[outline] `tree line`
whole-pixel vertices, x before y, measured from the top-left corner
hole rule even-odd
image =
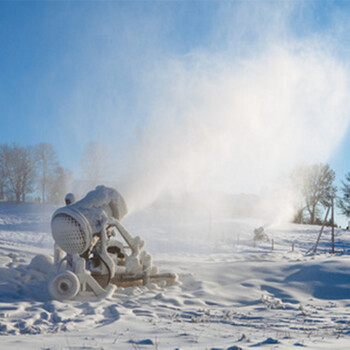
[[[68,170],[61,167],[57,159],[57,154],[52,145],[48,143],[40,143],[34,146],[24,146],[16,143],[14,144],[0,144],[0,200],[16,201],[18,203],[27,201],[29,195],[36,195],[33,199],[42,203],[61,203],[67,191],[68,184],[72,179],[72,173]]]
[[[73,179],[72,172],[60,166],[57,158],[57,154],[52,145],[48,143],[40,143],[34,146],[24,146],[16,143],[14,144],[0,144],[0,200],[16,201],[17,203],[27,201],[28,197],[42,203],[61,203]],[[346,174],[339,191],[334,184],[336,174],[328,164],[301,165],[295,168],[287,178],[296,199],[295,206],[295,215],[293,221],[297,223],[314,224],[321,224],[323,212],[334,201],[343,215],[350,218],[350,172]],[[81,163],[83,177],[95,186],[105,180],[105,176],[109,174],[110,155],[107,149],[101,144],[97,142],[90,142],[85,148],[82,156]]]

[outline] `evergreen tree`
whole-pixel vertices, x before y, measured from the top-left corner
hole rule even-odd
[[[350,218],[350,172],[348,173],[347,173],[345,177],[345,181],[342,182],[342,186],[341,190],[342,194],[338,201],[338,206],[342,214],[349,218]]]

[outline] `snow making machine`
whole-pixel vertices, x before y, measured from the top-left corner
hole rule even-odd
[[[121,223],[122,218],[126,215],[127,211],[126,203],[120,193],[114,189],[103,186],[98,186],[78,202],[74,202],[74,197],[70,194],[66,196],[66,206],[59,209],[54,213],[51,222],[52,235],[55,242],[54,249],[54,260],[57,271],[49,286],[52,297],[56,299],[73,299],[79,294],[88,294],[92,292],[97,296],[102,297],[111,296],[118,286],[145,285],[162,281],[163,285],[170,284],[176,280],[176,275],[171,273],[159,274],[157,268],[152,265],[152,259],[150,254],[143,250],[144,242],[139,236],[133,237]]]

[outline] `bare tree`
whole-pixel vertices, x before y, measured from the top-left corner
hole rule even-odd
[[[293,192],[295,197],[294,200],[295,212],[293,222],[298,223],[303,223],[305,219],[305,215],[306,203],[303,191],[305,185],[305,181],[307,172],[307,166],[299,165],[291,172],[290,177],[290,181],[291,189]]]
[[[72,181],[73,177],[72,172],[59,166],[57,166],[54,171],[54,173],[49,184],[48,197],[48,202],[55,204],[61,204],[64,202],[64,198],[68,191],[69,186]]]
[[[3,149],[4,147],[4,145],[0,145],[0,200],[4,200],[5,199],[5,195],[6,187],[8,179],[6,173],[5,162]]]
[[[110,172],[110,152],[104,145],[96,141],[92,141],[88,143],[83,152],[81,163],[81,167],[84,178],[90,181],[95,185],[101,181],[106,180]]]
[[[298,223],[307,222],[314,225],[317,221],[321,206],[326,207],[330,205],[332,197],[334,197],[336,192],[336,188],[333,184],[335,177],[335,172],[330,168],[328,164],[316,164],[312,165],[302,165],[295,168],[291,174],[291,180],[293,191],[297,199],[296,202],[296,213],[293,221]]]
[[[21,159],[22,163],[21,170],[22,176],[21,199],[24,203],[26,199],[26,195],[31,193],[34,191],[34,187],[36,175],[37,160],[35,150],[31,145],[26,147],[22,147],[22,157]]]
[[[3,154],[4,158],[6,175],[9,183],[9,191],[15,195],[16,203],[20,202],[22,192],[21,177],[20,175],[21,169],[20,170],[21,164],[21,150],[20,146],[16,144],[11,147],[5,143],[3,146]]]
[[[303,193],[305,197],[306,204],[306,208],[309,214],[311,224],[314,224],[317,216],[319,205],[326,207],[330,205],[332,197],[334,197],[336,192],[336,188],[333,184],[335,177],[335,172],[330,168],[328,164],[314,164],[307,169]]]
[[[5,173],[8,181],[8,189],[14,194],[17,203],[26,201],[26,195],[34,191],[34,187],[36,160],[34,149],[30,146],[24,147],[17,144],[10,146],[6,144],[2,146],[2,157],[3,157]]]
[[[51,144],[45,143],[41,143],[37,146],[36,150],[38,162],[38,180],[41,193],[42,201],[43,205],[47,202],[48,192],[48,188],[51,181],[53,181],[54,173],[57,167],[57,156],[56,152]]]

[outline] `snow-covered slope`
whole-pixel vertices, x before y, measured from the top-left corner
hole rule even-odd
[[[146,240],[146,248],[153,256],[154,262],[161,270],[176,272],[180,279],[175,285],[165,288],[160,285],[130,288],[119,288],[112,298],[101,300],[90,298],[64,302],[51,300],[46,286],[51,275],[49,258],[40,257],[32,260],[37,254],[52,255],[52,240],[50,232],[50,218],[55,208],[36,205],[19,205],[0,202],[0,349],[127,349],[247,349],[251,348],[286,349],[305,347],[312,349],[350,349],[350,256],[348,252],[350,245],[350,232],[342,230],[336,230],[337,256],[326,253],[330,246],[330,232],[327,228],[322,238],[318,256],[305,254],[315,242],[320,227],[296,225],[270,226],[258,219],[218,217],[202,214],[156,209],[151,209],[129,215],[123,222],[132,232]],[[263,224],[271,241],[253,246],[253,230]]]

